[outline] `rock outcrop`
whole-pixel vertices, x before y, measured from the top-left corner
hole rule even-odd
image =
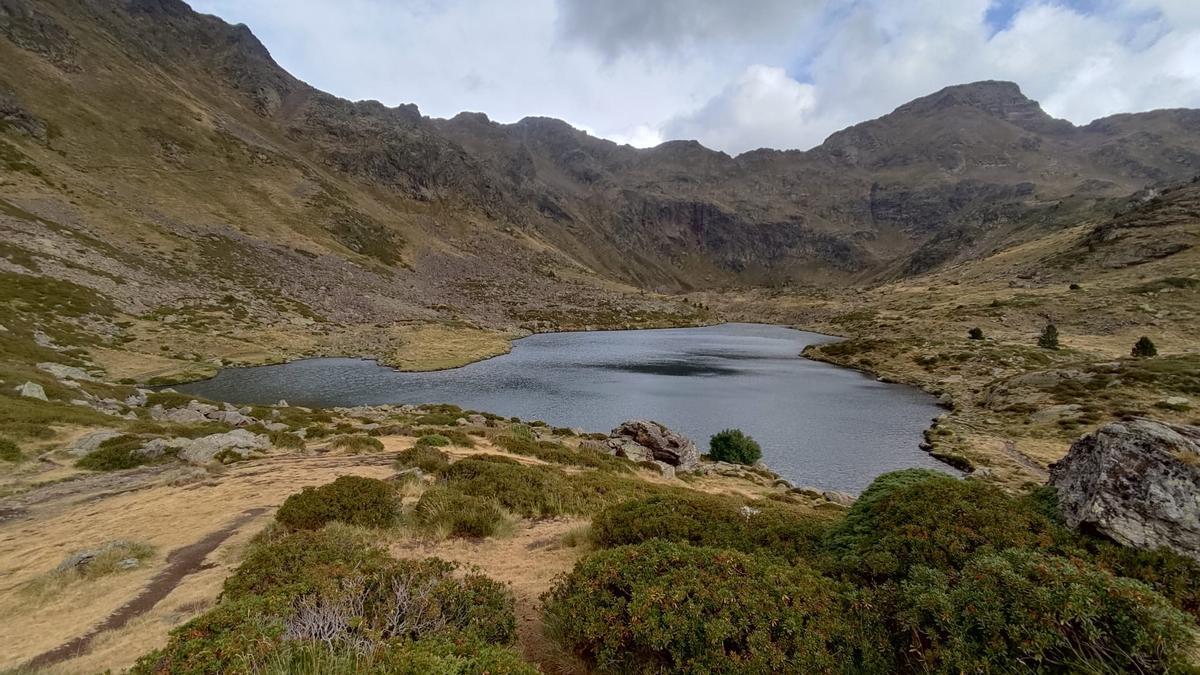
[[[1057,488],[1060,513],[1070,526],[1092,528],[1126,545],[1147,549],[1165,547],[1200,561],[1200,427],[1172,425],[1140,418],[1109,424],[1076,441],[1065,458],[1051,466],[1050,484]]]
[[[694,470],[699,463],[699,451],[691,440],[659,423],[646,420],[632,420],[623,423],[611,432],[607,443],[611,453],[635,461],[647,461],[660,462],[670,466],[677,472],[686,472]]]
[[[243,429],[237,429],[229,432],[211,435],[196,439],[192,441],[180,450],[179,457],[190,464],[205,465],[213,461],[220,454],[225,451],[233,452],[244,458],[256,452],[264,451],[270,448],[269,439],[264,435],[257,435]]]

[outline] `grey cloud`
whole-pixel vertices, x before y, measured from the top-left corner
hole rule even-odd
[[[666,52],[718,43],[722,46],[738,42],[778,40],[807,32],[822,13],[823,0],[652,0],[558,0],[559,29],[564,37],[586,45],[611,58],[627,53],[647,50]]]

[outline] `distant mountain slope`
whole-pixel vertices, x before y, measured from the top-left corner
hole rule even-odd
[[[732,157],[685,140],[640,150],[595,138],[558,120],[531,117],[505,126],[472,112],[446,120],[422,117],[416,107],[345,101],[314,89],[282,70],[248,29],[195,13],[179,0],[0,0],[0,144],[5,168],[0,194],[8,203],[6,244],[59,262],[31,265],[40,273],[81,279],[98,288],[96,265],[110,267],[139,284],[101,288],[129,306],[153,308],[208,288],[214,293],[270,289],[332,317],[386,320],[450,315],[509,324],[545,304],[593,304],[637,288],[666,291],[745,284],[861,283],[913,275],[1035,238],[1146,186],[1200,175],[1200,110],[1173,110],[1109,117],[1081,127],[1050,117],[1009,82],[979,82],[944,89],[837,133],[812,151],[759,150]],[[48,238],[68,247],[65,227],[111,245],[112,249],[88,248],[95,261],[71,272],[62,255],[33,245],[47,222],[59,227]],[[40,216],[15,227],[17,211]]]

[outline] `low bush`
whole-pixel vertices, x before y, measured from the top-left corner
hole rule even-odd
[[[509,530],[512,524],[509,518],[494,501],[462,493],[456,490],[444,488],[437,488],[423,493],[414,509],[413,516],[421,528],[447,536],[470,537],[489,537]]]
[[[538,441],[533,438],[509,434],[499,434],[493,440],[495,444],[511,453],[532,457],[551,463],[597,469],[603,471],[632,472],[634,464],[627,459],[592,451],[573,450],[560,443],[552,441]]]
[[[384,481],[356,476],[342,476],[331,483],[315,488],[309,486],[287,498],[276,514],[276,520],[284,525],[294,529],[317,529],[330,522],[335,521],[357,526],[382,528],[392,525],[399,512],[399,504],[392,485]]]
[[[356,454],[364,452],[378,452],[384,449],[383,443],[377,438],[365,435],[342,435],[333,439],[330,444],[332,448],[346,450]]]
[[[13,440],[6,438],[0,438],[0,461],[11,462],[18,462],[23,459],[23,455],[19,447]]]
[[[269,438],[272,446],[279,448],[301,451],[306,448],[305,440],[296,434],[286,431],[281,430],[269,432]]]
[[[664,491],[663,487],[602,472],[584,472],[568,476],[557,468],[539,465],[532,466],[499,461],[494,457],[477,456],[464,459],[453,464],[443,473],[448,485],[463,493],[492,500],[514,514],[529,518],[551,517],[566,514],[589,515],[604,507],[624,500]]]
[[[436,448],[439,447],[446,447],[452,444],[451,440],[447,436],[440,434],[430,434],[419,437],[415,443],[416,446]]]
[[[444,472],[450,465],[447,455],[435,447],[427,445],[416,445],[397,453],[396,466],[401,469],[416,467],[427,473],[436,474]]]
[[[549,633],[599,671],[639,673],[692,672],[834,672],[888,671],[886,660],[871,639],[880,635],[876,626],[859,621],[860,616],[838,592],[833,583],[801,565],[787,564],[734,551],[655,541],[600,551],[583,560],[543,597],[543,610]]]
[[[323,643],[288,641],[256,671],[258,675],[360,675],[364,673],[385,673],[389,675],[477,675],[481,673],[492,675],[537,675],[541,671],[521,658],[513,648],[491,644],[477,640],[456,638],[428,638],[414,642],[386,644],[372,652],[365,654],[355,649],[339,645],[332,647]]]
[[[944,672],[1008,672],[1020,663],[1020,670],[1064,672],[1168,672],[1187,669],[1194,622],[1142,583],[1117,577],[1090,564],[1030,551],[1013,550],[976,557],[956,575],[921,567],[901,586],[898,620],[913,642],[907,652],[914,670]]]
[[[827,545],[837,571],[849,578],[862,582],[904,578],[913,567],[924,566],[942,570],[959,569],[972,555],[1011,548],[1052,548],[1056,543],[1057,528],[1051,520],[1028,504],[1012,499],[996,488],[977,481],[962,481],[932,470],[912,469],[886,474],[876,479],[856,501],[843,520],[831,529]]]
[[[474,448],[476,443],[474,438],[466,432],[456,429],[448,429],[440,432],[440,434],[449,440],[451,445],[457,447],[470,448]]]
[[[984,340],[984,333],[982,329],[978,327],[973,327],[968,332],[968,338],[972,340]]]
[[[797,511],[794,507],[774,502],[759,502],[743,510],[743,500],[713,495],[681,494],[657,495],[616,504],[597,513],[592,520],[592,539],[598,546],[607,547],[640,543],[654,539],[705,546],[774,554],[792,560],[819,555],[823,538],[830,526],[829,521]]]
[[[146,441],[138,437],[129,435],[122,435],[104,441],[93,451],[76,461],[76,467],[95,471],[110,471],[131,469],[139,466],[157,463],[162,459],[149,457],[139,452]]]
[[[746,465],[752,465],[760,459],[762,454],[760,446],[750,437],[737,429],[726,429],[711,437],[709,447],[709,456],[714,460]]]
[[[516,633],[512,596],[503,585],[473,572],[460,573],[456,565],[439,560],[394,560],[382,549],[368,543],[363,532],[339,524],[319,531],[269,531],[255,541],[245,560],[226,583],[221,602],[211,611],[174,630],[167,646],[140,659],[131,672],[136,675],[158,673],[262,672],[263,668],[282,668],[281,672],[422,672],[425,665],[448,668],[433,672],[460,672],[475,663],[496,664],[497,672],[524,672],[499,646],[511,644]],[[416,671],[402,669],[392,650],[404,650]],[[354,670],[353,663],[378,664],[364,671]]]

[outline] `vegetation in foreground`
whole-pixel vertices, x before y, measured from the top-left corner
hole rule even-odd
[[[783,500],[745,498],[660,487],[623,472],[592,469],[567,477],[559,468],[488,454],[453,461],[439,449],[424,444],[402,454],[401,466],[426,465],[432,478],[415,503],[406,505],[404,481],[339,480],[293,496],[253,545],[214,609],[174,631],[169,646],[140,659],[134,673],[538,672],[514,651],[515,619],[512,597],[502,584],[437,559],[396,561],[375,543],[405,521],[452,536],[504,537],[513,517],[540,518],[566,512],[591,515],[588,553],[541,598],[546,633],[585,667],[601,672],[847,672],[1188,672],[1200,605],[1200,564],[1169,553],[1138,551],[1067,529],[1054,518],[1054,492],[1044,489],[1016,498],[986,484],[918,469],[881,475],[847,512],[814,512]]]

